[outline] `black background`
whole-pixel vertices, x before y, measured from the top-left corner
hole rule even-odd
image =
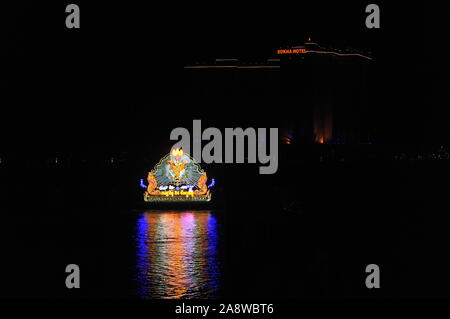
[[[209,5],[203,4],[176,7],[153,4],[108,2],[78,3],[83,6],[82,29],[65,29],[65,1],[40,3],[30,1],[6,5],[3,31],[6,35],[2,51],[4,100],[9,102],[2,110],[2,144],[14,149],[58,149],[89,144],[103,145],[122,138],[127,141],[139,141],[148,131],[148,119],[171,98],[180,116],[151,125],[175,127],[180,117],[208,119],[215,118],[220,111],[214,105],[186,108],[183,104],[183,80],[182,67],[186,62],[199,57],[244,56],[262,52],[270,54],[280,46],[301,43],[309,36],[324,45],[348,46],[372,52],[377,58],[381,70],[377,75],[373,99],[378,99],[376,116],[379,116],[379,128],[390,140],[386,142],[437,143],[448,142],[448,98],[446,89],[448,82],[447,3],[409,2],[381,2],[382,14],[380,30],[365,28],[365,2],[300,2],[291,5],[278,3]],[[263,119],[271,118],[276,113],[259,105],[246,105],[245,109],[231,107],[224,121],[249,115]]]
[[[213,3],[161,4],[136,2],[80,1],[82,29],[65,29],[65,1],[21,1],[2,4],[1,82],[0,155],[11,163],[3,175],[2,191],[12,194],[1,208],[6,215],[14,216],[17,205],[32,207],[33,214],[52,214],[38,190],[29,196],[34,200],[26,201],[21,193],[45,185],[59,185],[60,173],[38,170],[35,163],[59,154],[102,158],[124,152],[145,156],[149,166],[167,150],[169,132],[176,126],[190,127],[193,119],[201,119],[218,127],[274,127],[288,114],[295,114],[295,109],[279,112],[279,108],[271,104],[231,103],[187,103],[184,94],[183,64],[199,57],[240,56],[270,53],[281,46],[303,42],[309,36],[322,44],[352,47],[372,52],[377,58],[379,69],[371,83],[381,145],[407,144],[430,147],[448,144],[448,3],[444,1],[376,1],[381,10],[381,30],[367,29],[364,22],[366,2],[323,1],[287,3]],[[283,234],[275,233],[276,243],[286,239],[312,240],[315,244],[303,252],[303,257],[316,256],[315,261],[298,269],[319,268],[331,260],[331,281],[324,286],[316,285],[322,274],[319,270],[304,282],[307,288],[297,295],[301,297],[323,297],[323,287],[327,298],[416,297],[448,297],[448,162],[423,168],[388,165],[371,170],[361,163],[348,172],[314,166],[306,179],[306,193],[311,195],[311,204],[325,215],[308,215],[300,227],[293,225]],[[8,242],[9,232],[5,231],[3,241],[5,245],[4,282],[1,297],[80,297],[67,293],[59,285],[59,279],[48,274],[67,262],[62,258],[53,267],[33,266],[47,276],[23,277],[32,263],[17,252],[24,243]],[[231,261],[227,271],[236,283],[237,297],[260,297],[255,292],[265,286],[258,278],[240,270],[240,261],[251,263],[250,256],[233,257],[233,248],[237,247],[245,226],[234,224],[233,217],[248,211],[273,209],[277,203],[260,201],[256,203],[238,195],[228,195],[227,206],[232,213],[228,219],[228,232],[236,234],[227,246]],[[388,288],[380,292],[371,293],[357,285],[364,275],[352,277],[343,291],[336,287],[344,282],[343,273],[356,273],[361,265],[370,263],[374,258],[386,263]],[[284,169],[276,176],[266,177],[256,176],[255,166],[236,168],[213,167],[218,173],[266,183],[280,183],[291,178]],[[23,241],[40,241],[41,249],[55,237],[41,235],[30,223]],[[80,232],[96,233],[95,225],[75,225],[67,229],[66,242],[76,245],[76,239],[69,237]],[[321,186],[321,179],[331,188],[340,190],[325,201],[313,190]],[[274,291],[262,296],[276,298],[295,298],[297,291],[281,290],[275,284]],[[105,181],[106,172],[85,172],[94,194],[98,179]],[[93,258],[87,244],[67,254],[87,260]],[[89,194],[84,203],[102,211],[111,204],[92,200],[95,195]],[[263,243],[272,243],[269,234],[255,230],[253,235],[260,236]],[[103,266],[98,266],[89,275],[88,283],[94,283]],[[136,182],[120,174],[110,178],[125,178],[122,190]],[[50,255],[52,250],[32,253],[36,259]],[[81,185],[76,171],[64,176]],[[293,270],[294,258],[282,261],[288,270]],[[130,174],[137,177],[145,168],[133,167]],[[267,228],[266,222],[259,220],[254,227]],[[30,292],[22,289],[31,280],[33,288]],[[262,247],[253,247],[258,255],[266,253]],[[348,199],[343,189],[348,189],[352,196]],[[102,288],[91,294],[98,298]],[[247,223],[252,223],[252,214],[248,214]],[[9,226],[7,219],[2,226],[6,230]]]

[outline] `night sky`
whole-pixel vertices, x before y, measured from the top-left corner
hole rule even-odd
[[[6,34],[1,54],[2,64],[1,85],[4,90],[0,133],[3,147],[9,151],[55,151],[74,150],[90,146],[120,149],[125,145],[144,142],[151,136],[162,133],[159,139],[165,139],[171,129],[186,120],[216,118],[219,111],[213,105],[198,107],[186,104],[183,94],[183,64],[200,58],[269,56],[282,45],[302,44],[308,37],[325,46],[347,47],[372,52],[377,64],[373,101],[377,104],[377,120],[382,136],[391,138],[390,143],[433,144],[448,143],[448,3],[441,1],[431,4],[427,1],[411,2],[378,1],[381,11],[381,30],[367,29],[364,23],[366,2],[299,2],[295,5],[275,3],[245,5],[228,3],[212,7],[206,4],[190,4],[187,8],[161,7],[153,4],[108,2],[80,2],[82,26],[80,30],[69,30],[64,27],[66,1],[49,1],[44,4],[31,1],[22,1],[6,6],[8,13],[1,32]],[[271,112],[277,112],[277,108],[261,110],[258,106],[248,105],[234,109],[230,106],[233,119],[246,112],[262,119],[271,117]],[[228,126],[225,115],[222,126]],[[296,110],[285,110],[292,115]]]

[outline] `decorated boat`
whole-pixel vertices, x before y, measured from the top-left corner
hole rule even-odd
[[[215,182],[213,178],[209,184],[206,172],[202,170],[199,164],[181,148],[172,149],[170,153],[163,157],[147,175],[147,185],[145,185],[141,179],[141,187],[146,188],[143,196],[144,202],[167,203],[193,203],[210,202],[212,197],[210,188],[214,186]]]

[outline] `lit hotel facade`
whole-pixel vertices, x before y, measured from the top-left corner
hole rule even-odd
[[[190,94],[225,95],[243,96],[248,95],[262,95],[271,97],[293,107],[288,111],[293,115],[283,124],[282,140],[285,144],[308,143],[333,143],[338,144],[371,143],[375,136],[370,119],[369,81],[374,62],[373,57],[369,54],[352,50],[339,50],[332,48],[325,48],[314,42],[308,41],[301,45],[281,48],[274,50],[272,56],[244,58],[227,57],[191,62],[184,66],[186,89]]]

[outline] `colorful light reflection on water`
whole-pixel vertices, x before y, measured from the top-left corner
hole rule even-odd
[[[213,212],[201,211],[171,212],[152,211],[143,213],[137,222],[136,247],[137,245],[138,295],[144,298],[218,298],[220,271],[218,256],[218,239],[217,220]]]

